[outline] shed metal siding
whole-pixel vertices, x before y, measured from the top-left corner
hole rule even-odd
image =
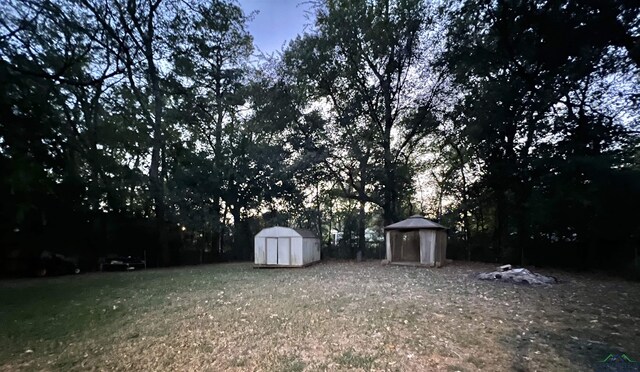
[[[265,238],[266,242],[266,263],[269,264],[273,265],[278,264],[278,238]]]
[[[302,247],[303,242],[303,238],[299,237],[295,237],[297,238],[291,238],[291,256],[290,265],[303,265],[303,255],[304,253]]]
[[[320,260],[320,256],[319,239],[317,238],[304,238],[302,246],[303,248],[303,256],[304,260],[303,264],[307,264],[318,261]]]
[[[254,238],[254,263],[257,265],[280,266],[303,266],[320,260],[320,244],[319,239],[314,236],[313,233],[307,230],[276,226],[277,227],[266,228],[260,231]]]
[[[443,265],[445,261],[446,257],[446,253],[447,235],[446,231],[442,230],[436,232],[436,255],[435,259],[434,264],[439,267]]]
[[[265,238],[260,237],[256,237],[254,240],[255,252],[255,263],[258,264],[265,264],[267,263],[266,252],[266,243]]]
[[[314,239],[313,258],[313,262],[320,261],[321,259],[321,248],[320,239],[316,239],[318,238]]]

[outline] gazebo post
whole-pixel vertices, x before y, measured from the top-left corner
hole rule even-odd
[[[391,249],[391,231],[389,230],[388,229],[385,233],[386,237],[385,241],[386,247],[386,260],[389,262],[391,262],[392,258]]]

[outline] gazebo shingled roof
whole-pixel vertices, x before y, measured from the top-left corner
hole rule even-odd
[[[386,225],[385,230],[402,230],[425,229],[446,229],[446,227],[427,219],[420,215],[414,215],[404,220],[387,226]]]

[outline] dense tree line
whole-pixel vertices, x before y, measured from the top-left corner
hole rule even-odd
[[[450,8],[448,44],[441,61],[462,94],[448,120],[465,142],[443,144],[458,156],[477,164],[478,176],[470,188],[464,186],[461,199],[468,205],[460,205],[466,225],[467,250],[472,250],[469,234],[485,235],[481,256],[495,257],[513,262],[550,263],[588,267],[600,265],[629,263],[633,259],[638,266],[638,225],[633,222],[632,211],[637,208],[639,187],[637,154],[638,88],[639,9],[636,3],[621,1],[552,1],[548,2],[479,2]]]
[[[450,258],[518,263],[639,270],[640,227],[633,216],[640,207],[640,180],[638,134],[640,107],[640,7],[631,0],[583,1],[522,1],[324,0],[313,2],[309,28],[275,56],[257,58],[247,26],[253,19],[235,1],[124,0],[14,0],[0,5],[0,254],[5,272],[20,270],[23,261],[46,250],[79,257],[86,268],[94,268],[98,258],[111,253],[145,256],[153,266],[252,258],[252,235],[265,226],[283,223],[312,229],[323,239],[325,256],[353,257],[358,250],[377,259],[381,227],[419,212],[450,227]]]

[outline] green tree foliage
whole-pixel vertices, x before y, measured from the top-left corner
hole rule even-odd
[[[256,61],[248,25],[253,17],[232,0],[139,0],[13,0],[0,3],[0,258],[6,271],[18,272],[26,260],[46,250],[79,256],[90,269],[107,253],[146,255],[151,265],[252,258],[252,236],[262,227],[280,224],[312,229],[322,237],[324,254],[353,258],[358,250],[377,258],[378,252],[364,234],[419,211],[451,227],[451,255],[458,258],[588,267],[639,264],[640,231],[631,212],[640,208],[639,142],[640,9],[634,0],[458,1],[435,4],[426,0],[320,0],[312,3],[311,27],[287,46],[281,55]],[[416,203],[418,192],[430,196]],[[335,231],[344,238],[336,245]]]
[[[253,235],[239,229],[244,221],[277,198],[289,198],[296,193],[287,161],[291,152],[283,151],[285,137],[278,138],[276,128],[268,128],[257,115],[265,111],[265,100],[274,96],[262,82],[252,83],[253,69],[247,62],[252,51],[252,39],[245,28],[249,19],[235,3],[223,1],[197,2],[188,7],[173,1],[117,2],[83,1],[34,2],[18,1],[5,4],[2,40],[2,109],[5,114],[0,122],[3,178],[3,240],[10,241],[6,254],[27,256],[45,250],[90,256],[90,262],[107,253],[141,254],[147,249],[151,264],[168,264],[181,262],[174,242],[179,234],[199,238],[200,261],[206,252],[225,253],[225,235],[235,240]],[[25,241],[22,236],[40,230],[43,241],[52,235],[51,221],[68,221],[68,226],[55,225],[63,236],[82,235],[74,244],[31,245],[33,252],[27,254],[16,242]],[[131,231],[151,237],[138,249],[110,246],[107,236],[126,234],[120,221],[130,220]],[[235,258],[251,257],[250,240],[245,238],[237,244]],[[232,225],[237,229],[231,232],[224,225]]]
[[[614,239],[621,248],[615,251],[627,257],[631,250],[623,247],[637,239],[637,228],[624,223],[625,210],[615,199],[622,189],[636,200],[640,189],[620,180],[639,177],[628,166],[632,161],[627,151],[637,140],[628,129],[637,123],[638,113],[634,98],[637,94],[637,66],[633,67],[635,48],[620,39],[637,40],[638,7],[629,2],[611,2],[605,10],[599,2],[488,1],[484,2],[466,2],[452,7],[449,14],[451,22],[447,46],[442,60],[461,92],[461,98],[453,116],[453,137],[462,134],[467,140],[466,153],[475,155],[482,166],[482,173],[475,186],[490,193],[491,202],[485,207],[492,216],[493,257],[522,263],[530,259],[539,262],[551,261],[552,248],[566,241],[572,250],[562,255],[564,260],[579,259],[592,266],[604,257],[605,251],[599,247]],[[621,217],[613,235],[609,222]],[[616,32],[608,32],[614,23]]]
[[[336,178],[346,180],[342,186],[345,197],[382,206],[386,224],[399,219],[401,201],[411,196],[414,149],[434,124],[434,112],[442,79],[429,73],[425,78],[431,80],[424,85],[415,80],[426,66],[425,45],[432,21],[430,9],[421,1],[325,1],[318,3],[314,31],[299,38],[291,44],[284,57],[288,72],[294,75],[296,80],[305,84],[310,99],[317,100],[330,107],[330,116],[332,121],[331,134],[336,140],[332,144],[333,160],[328,168]],[[423,102],[423,110],[414,112],[416,102]],[[426,85],[429,89],[418,89]]]

